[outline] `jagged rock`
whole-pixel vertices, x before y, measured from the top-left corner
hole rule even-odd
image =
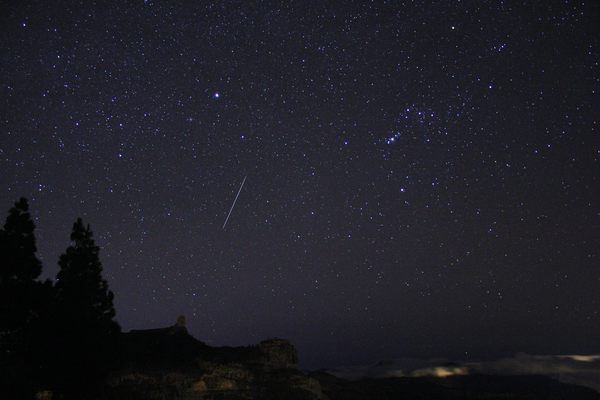
[[[261,342],[259,347],[261,352],[261,361],[267,369],[273,369],[298,368],[298,350],[285,339],[271,338]]]
[[[281,394],[280,398],[291,398],[289,397],[317,400],[324,400],[328,398],[322,393],[320,382],[313,378],[309,377],[297,369],[288,368],[269,372],[265,381],[267,386],[274,389],[274,391]]]
[[[250,390],[250,384],[255,381],[254,375],[245,367],[239,364],[232,363],[215,368],[211,374],[206,374],[201,377],[202,381],[207,390]]]
[[[277,338],[267,339],[256,346],[238,347],[211,347],[193,338],[185,327],[185,318],[181,316],[177,324],[169,328],[133,331],[123,334],[124,359],[121,370],[114,372],[106,382],[107,389],[102,400],[159,399],[175,400],[184,399],[191,400],[276,399],[325,400],[319,382],[298,370],[298,351],[289,341]]]
[[[185,316],[181,315],[183,316],[178,317],[175,325],[170,328],[169,333],[170,334],[174,334],[183,331],[186,333],[188,333],[186,326],[186,320]]]

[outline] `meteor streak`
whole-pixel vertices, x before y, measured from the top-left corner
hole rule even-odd
[[[227,223],[233,209],[239,196],[247,177],[247,175],[246,175],[240,187],[232,205],[226,219],[222,228],[223,231]]]

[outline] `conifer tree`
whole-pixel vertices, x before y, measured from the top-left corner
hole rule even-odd
[[[31,318],[34,304],[36,284],[35,280],[41,274],[42,264],[36,256],[36,240],[34,234],[35,226],[28,211],[29,207],[26,198],[21,198],[10,210],[3,228],[0,232],[0,315],[0,332],[3,346],[14,346],[15,334],[22,330]]]
[[[36,255],[36,240],[34,234],[35,226],[29,213],[29,206],[26,198],[21,198],[10,210],[3,227],[0,231],[0,398],[19,398],[31,396],[35,386],[34,379],[35,371],[38,366],[38,354],[32,351],[37,343],[33,344],[37,338],[36,331],[40,323],[47,314],[53,295],[52,282],[48,280],[44,283],[36,281],[41,273],[42,265]]]
[[[10,281],[20,280],[23,281],[36,279],[41,273],[42,265],[35,255],[37,248],[34,234],[35,226],[28,211],[29,208],[27,199],[21,198],[10,210],[3,228],[0,232],[0,285],[3,285]]]
[[[79,219],[75,222],[71,236],[72,245],[60,256],[58,264],[60,268],[55,285],[56,293],[56,306],[51,333],[55,351],[49,369],[54,387],[69,398],[84,398],[93,394],[118,358],[120,327],[113,319],[116,313],[113,304],[114,295],[108,288],[107,281],[102,278],[103,269],[99,256],[100,248],[95,244],[90,226],[84,226],[83,221]]]
[[[71,235],[72,245],[67,249],[66,253],[61,255],[58,263],[60,270],[57,275],[56,288],[59,305],[67,310],[75,317],[85,321],[94,321],[100,323],[106,323],[112,320],[116,314],[113,304],[114,294],[108,288],[107,281],[102,278],[101,274],[103,269],[99,256],[100,248],[95,244],[90,226],[85,227],[80,217],[75,223]]]

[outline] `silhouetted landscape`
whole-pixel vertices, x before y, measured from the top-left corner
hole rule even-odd
[[[123,334],[123,357],[120,368],[112,373],[107,380],[102,399],[303,399],[309,400],[412,399],[600,399],[600,394],[591,389],[575,385],[565,384],[546,376],[493,376],[480,374],[458,375],[443,378],[430,376],[426,377],[394,377],[378,379],[366,378],[355,380],[341,379],[323,370],[307,372],[298,369],[298,352],[287,340],[274,338],[263,341],[256,346],[240,347],[211,347],[191,337],[181,322],[169,328],[134,331]]]
[[[115,319],[114,296],[101,274],[100,248],[95,245],[91,228],[80,219],[74,223],[71,238],[72,244],[59,259],[60,270],[55,281],[37,281],[43,266],[36,256],[35,225],[32,221],[27,200],[22,197],[10,211],[3,228],[0,232],[1,346],[2,368],[0,372],[2,398],[25,399],[124,399],[305,399],[310,400],[401,399],[600,399],[600,394],[592,389],[560,382],[547,376],[493,376],[476,373],[466,366],[450,365],[443,366],[450,376],[411,376],[347,380],[325,370],[307,372],[298,369],[298,351],[288,340],[276,338],[265,339],[255,346],[237,347],[212,347],[188,334],[185,316],[180,316],[172,327],[123,332]]]
[[[298,370],[299,352],[288,340],[278,338],[265,339],[255,346],[237,347],[212,347],[190,335],[186,327],[186,317],[180,316],[172,327],[123,332],[115,319],[114,296],[101,274],[103,270],[90,226],[79,219],[74,223],[71,238],[72,244],[59,259],[60,270],[55,281],[37,281],[43,266],[36,256],[35,225],[32,221],[27,200],[22,197],[10,211],[0,235],[1,343],[0,386],[2,398],[47,400],[58,399],[133,400],[176,399],[304,399],[308,400],[401,399],[600,399],[600,393],[585,387],[560,382],[547,376],[494,376],[481,374],[459,364],[439,366],[446,371],[453,371],[449,376],[441,377],[425,373],[413,376],[345,380],[329,370],[305,371]]]
[[[458,375],[443,378],[431,376],[423,377],[394,377],[377,379],[369,378],[350,380],[339,378],[325,371],[302,371],[298,369],[298,352],[287,340],[275,338],[268,339],[255,346],[239,347],[210,347],[190,336],[181,322],[171,327],[127,332],[121,335],[122,353],[118,368],[110,372],[101,388],[92,398],[100,400],[144,400],[159,399],[220,400],[257,399],[274,400],[278,399],[335,400],[451,399],[600,399],[600,394],[592,389],[570,384],[561,383],[549,377],[540,375],[524,376],[495,376],[480,374]],[[35,398],[52,399],[52,391],[36,390]]]
[[[138,331],[123,334],[123,352],[122,367],[109,376],[102,399],[285,399],[328,400],[458,399],[600,399],[600,394],[591,389],[575,385],[565,384],[546,376],[493,376],[480,374],[458,375],[443,378],[430,376],[424,377],[394,377],[378,379],[367,378],[350,380],[339,378],[325,371],[302,371],[298,369],[298,352],[287,340],[274,338],[263,341],[258,346],[240,347],[210,347],[190,336],[182,323],[169,328]]]
[[[123,352],[119,367],[109,374],[101,391],[96,398],[102,400],[149,399],[223,399],[253,399],[360,400],[430,399],[600,399],[600,394],[591,389],[575,385],[561,383],[549,377],[540,375],[524,376],[495,376],[479,374],[459,375],[441,378],[432,376],[422,377],[394,377],[377,379],[369,378],[350,380],[339,378],[325,371],[306,372],[298,369],[298,352],[287,340],[274,338],[263,341],[256,346],[240,347],[210,347],[189,335],[183,325],[179,324],[169,328],[133,331],[122,334]]]

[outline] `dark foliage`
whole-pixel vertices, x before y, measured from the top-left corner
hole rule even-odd
[[[22,197],[10,210],[3,227],[0,231],[0,368],[0,392],[14,398],[26,397],[31,394],[32,378],[35,365],[27,362],[27,355],[32,347],[31,332],[41,319],[45,308],[52,296],[52,285],[50,281],[43,283],[35,281],[41,273],[42,265],[36,256],[36,240],[34,234],[35,226],[30,216],[28,202]]]
[[[78,219],[73,228],[71,239],[73,243],[59,259],[60,270],[55,287],[51,281],[37,282],[43,266],[36,256],[35,226],[28,211],[28,201],[22,197],[10,211],[0,235],[0,398],[33,398],[39,389],[49,389],[58,398],[86,398],[93,397],[102,384],[105,377],[119,359],[120,326],[114,321],[115,311],[113,304],[114,295],[101,275],[102,267],[99,256],[99,247],[95,245],[91,229]]]
[[[6,345],[13,346],[18,331],[22,330],[32,316],[34,305],[34,292],[36,288],[35,279],[40,275],[42,266],[35,254],[37,250],[34,232],[35,226],[28,211],[28,201],[22,197],[10,210],[3,228],[0,232],[0,313],[2,317],[0,321],[0,331],[3,341]]]
[[[12,280],[18,280],[23,281],[36,279],[41,273],[42,267],[41,263],[35,255],[37,248],[34,234],[35,226],[28,211],[29,208],[27,199],[21,198],[10,210],[3,228],[0,232],[0,285]]]
[[[95,244],[90,226],[85,226],[79,218],[74,224],[71,239],[73,243],[60,258],[58,263],[61,268],[57,276],[53,309],[50,317],[46,322],[47,326],[45,338],[48,342],[41,351],[47,355],[42,362],[42,375],[56,391],[69,397],[82,398],[93,396],[100,387],[108,373],[118,360],[120,327],[113,319],[116,313],[113,304],[114,294],[108,290],[108,283],[100,276],[103,269],[99,256],[99,248]]]
[[[112,320],[116,313],[113,304],[114,295],[108,288],[106,280],[102,279],[101,273],[103,269],[99,257],[100,248],[95,244],[90,226],[85,227],[80,218],[75,222],[71,236],[71,241],[75,243],[67,249],[66,253],[61,255],[58,264],[61,269],[58,274],[56,283],[57,297],[60,307],[77,317],[87,320],[104,322]]]

